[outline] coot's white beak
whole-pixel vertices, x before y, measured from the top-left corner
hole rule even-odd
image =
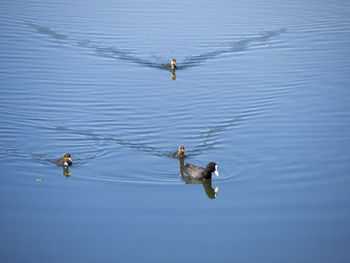
[[[219,166],[215,165],[215,171],[214,172],[216,176],[219,176],[218,167]]]

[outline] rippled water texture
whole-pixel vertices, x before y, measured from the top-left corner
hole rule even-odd
[[[350,237],[350,160],[350,58],[350,4],[346,1],[296,1],[200,1],[52,1],[1,1],[0,9],[0,156],[1,262],[259,262],[347,262]],[[182,179],[179,167],[188,162],[204,167],[213,160],[218,164],[220,176],[204,181]],[[56,166],[56,160],[66,152],[72,155],[73,165],[66,170]],[[188,157],[183,162],[171,156],[183,144]],[[176,57],[177,71],[168,70],[165,65]]]

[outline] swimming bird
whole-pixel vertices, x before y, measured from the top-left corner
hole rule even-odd
[[[173,71],[173,70],[177,69],[176,63],[176,59],[171,59],[171,63],[167,64],[165,67],[165,68]]]
[[[204,168],[188,163],[187,162],[185,166],[181,167],[181,175],[186,178],[203,180],[201,179],[211,179],[212,175],[212,172],[214,172],[216,176],[219,176],[218,169],[218,165],[214,162],[209,162],[205,168]]]
[[[185,150],[184,146],[180,146],[178,151],[174,152],[172,156],[174,157],[172,158],[183,158],[188,156],[186,154],[185,156],[184,150]]]
[[[72,161],[71,156],[69,153],[65,153],[63,156],[56,161],[56,165],[58,166],[62,166],[66,167],[72,165]]]
[[[191,56],[184,59],[179,67],[176,66],[176,59],[172,59],[170,64],[165,65],[162,63],[150,61],[141,57],[136,57],[132,52],[109,46],[100,46],[88,40],[84,41],[57,32],[47,27],[37,25],[28,21],[27,25],[38,32],[63,41],[73,40],[77,46],[88,48],[100,55],[114,59],[131,61],[138,64],[153,68],[166,69],[172,71],[172,79],[176,79],[175,70],[180,69],[197,66],[206,61],[215,58],[222,54],[232,54],[244,51],[250,47],[255,46],[260,46],[268,41],[272,38],[286,31],[286,29],[282,29],[260,33],[260,36],[253,36],[237,41],[233,39],[221,45],[225,48]]]

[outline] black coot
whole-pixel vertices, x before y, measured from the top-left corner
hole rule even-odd
[[[181,175],[186,178],[197,179],[211,179],[212,175],[212,171],[213,172],[217,175],[215,176],[219,176],[217,163],[213,162],[209,162],[205,168],[204,168],[188,163],[182,167],[181,168]]]

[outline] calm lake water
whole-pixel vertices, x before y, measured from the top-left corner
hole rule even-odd
[[[0,2],[0,210],[0,262],[349,262],[350,224],[350,1],[200,1],[109,1],[5,0]],[[186,182],[179,175],[179,161],[170,156],[181,145],[185,146],[188,157],[185,161],[202,166],[213,160],[218,164],[220,176],[204,182]],[[66,152],[72,153],[73,164],[68,171],[56,166],[55,161]],[[162,67],[176,57],[179,69],[173,74]]]

